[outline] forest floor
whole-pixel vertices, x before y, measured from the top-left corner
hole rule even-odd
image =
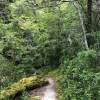
[[[51,69],[47,68],[46,70],[43,70],[39,72],[39,75],[41,75],[41,77],[46,78],[44,79],[48,80],[49,83],[47,85],[37,88],[34,90],[35,89],[28,91],[29,96],[32,97],[39,97],[40,99],[41,100],[57,100],[58,96],[57,98],[58,86],[57,80],[59,80],[58,70],[56,69]],[[12,100],[21,100],[19,95],[18,97],[17,97],[14,99]],[[32,100],[34,100],[33,98]]]
[[[57,82],[60,78],[59,73],[58,75],[59,71],[58,69],[54,69],[50,68],[50,70],[48,67],[47,69],[43,70],[45,69],[42,70],[41,68],[40,72],[39,72],[42,77],[46,77],[44,78],[47,79],[49,83],[48,85],[47,83],[47,85],[40,88],[38,88],[35,90],[30,91],[29,95],[30,93],[30,96],[34,97],[35,96],[39,96],[40,98],[40,100],[57,100],[58,96],[58,92],[57,94],[58,90],[59,86],[58,87],[58,82]]]

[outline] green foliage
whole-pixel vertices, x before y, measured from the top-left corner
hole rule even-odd
[[[17,67],[13,66],[14,65],[7,60],[1,55],[0,56],[0,84],[1,88],[0,89],[1,89],[5,86],[6,86],[12,82],[17,78],[19,77],[19,75],[16,77],[18,70],[16,71],[15,72],[16,68]],[[20,73],[20,75],[21,75],[21,74]]]
[[[25,91],[22,93],[21,100],[40,100],[40,97],[36,96],[33,97],[28,94],[29,93]]]
[[[11,1],[9,0],[1,0],[0,3],[0,19],[2,19],[2,21],[6,24],[10,23],[10,19],[11,15],[10,14],[9,3],[11,3]]]
[[[88,50],[90,51],[83,51],[79,53],[78,53],[77,57],[70,61],[65,61],[63,65],[61,65],[61,71],[62,79],[60,81],[60,85],[62,86],[61,91],[62,91],[60,95],[61,95],[61,100],[99,100],[100,98],[100,84],[99,86],[100,82],[100,71],[95,71],[96,66],[91,62],[95,60],[92,60],[96,58],[96,52],[92,50]]]
[[[63,78],[60,82],[64,93],[61,94],[62,100],[72,99],[75,100],[91,100],[92,96],[94,100],[99,100],[99,95],[100,89],[99,85],[100,77],[99,79],[100,71],[99,73],[100,57],[100,38],[99,31],[99,26],[96,20],[97,15],[96,6],[97,5],[93,4],[93,16],[92,20],[93,20],[92,30],[91,34],[86,35],[89,48],[94,50],[82,51],[85,50],[84,45],[83,33],[82,30],[78,14],[76,9],[72,2],[68,3],[63,2],[60,0],[2,0],[0,3],[0,85],[2,90],[6,91],[4,88],[19,80],[24,77],[31,76],[29,75],[37,74],[37,72],[44,73],[46,72],[46,67],[50,65],[50,69],[57,67],[61,64],[62,68],[61,69],[61,74]],[[79,3],[81,5],[80,9],[83,16],[84,26],[86,26],[87,18],[86,19],[87,0],[80,0]],[[29,98],[29,100],[34,99],[28,96],[27,93],[23,93],[22,98],[25,99]],[[15,86],[15,90],[10,92],[13,94],[17,88]],[[23,85],[21,89],[23,90]]]
[[[26,92],[28,91],[23,91],[21,98],[21,100],[29,100],[29,96],[30,97],[28,93]]]

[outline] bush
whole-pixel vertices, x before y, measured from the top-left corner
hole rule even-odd
[[[11,66],[13,65],[9,62],[8,63],[8,59],[7,61],[1,54],[0,57],[0,86],[3,87],[7,85],[7,84],[13,80],[14,73],[13,75],[14,71],[15,66]]]
[[[61,67],[62,80],[61,78],[60,83],[62,90],[59,92],[61,93],[60,100],[100,100],[100,71],[96,72],[95,71],[94,72],[95,68],[91,66],[92,63],[91,59],[95,59],[96,57],[96,52],[92,50],[88,50],[90,51],[85,51],[78,53],[77,57],[70,61],[69,60],[64,62],[64,63]]]

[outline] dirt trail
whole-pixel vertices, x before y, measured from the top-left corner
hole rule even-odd
[[[56,89],[55,82],[52,78],[48,78],[49,84],[46,86],[44,86],[40,88],[35,90],[36,91],[32,91],[31,90],[30,95],[34,96],[38,96],[42,99],[40,100],[56,100]]]

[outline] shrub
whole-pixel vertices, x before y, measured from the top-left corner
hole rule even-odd
[[[60,81],[60,83],[62,90],[59,92],[61,93],[60,100],[100,100],[100,71],[96,72],[94,70],[96,69],[93,67],[91,67],[91,59],[95,59],[96,57],[96,52],[92,50],[88,50],[90,51],[85,51],[78,53],[77,57],[70,61],[65,61],[65,63],[61,66],[61,70],[62,78]]]

